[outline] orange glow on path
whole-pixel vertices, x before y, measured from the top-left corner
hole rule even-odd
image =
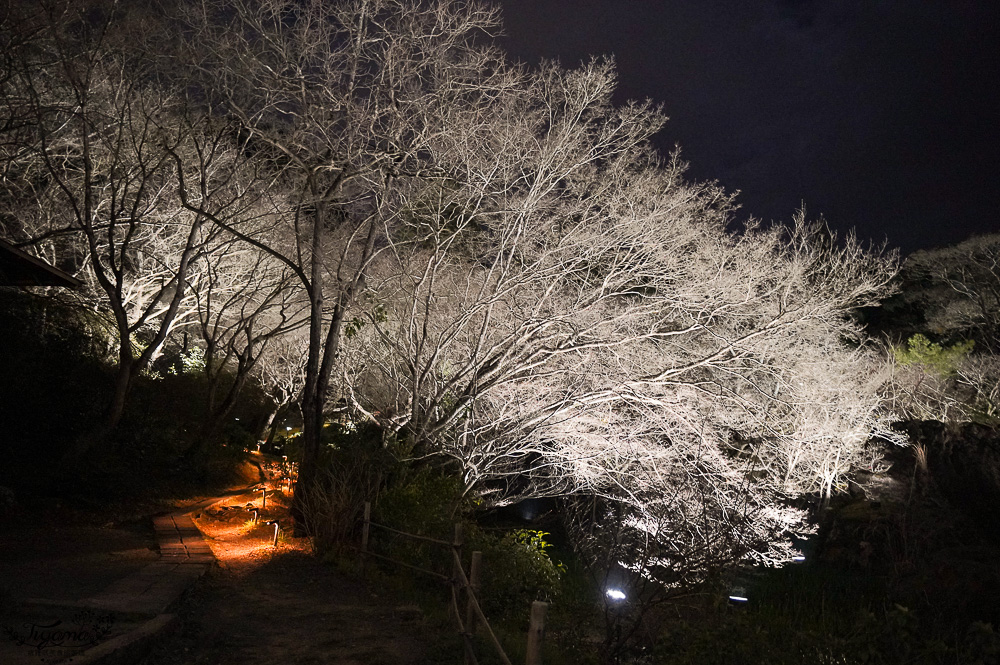
[[[194,520],[219,563],[221,567],[235,570],[244,569],[249,571],[270,560],[275,554],[292,550],[311,552],[311,544],[307,538],[293,538],[288,508],[291,501],[291,494],[278,488],[282,480],[277,474],[272,479],[269,467],[267,471],[268,480],[194,515]],[[274,525],[265,523],[272,520],[278,520],[281,527],[277,547],[273,547]],[[266,507],[262,509],[262,489],[266,489]],[[253,523],[254,512],[250,508],[256,508],[260,521]]]

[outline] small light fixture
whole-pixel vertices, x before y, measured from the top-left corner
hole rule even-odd
[[[735,603],[743,603],[748,602],[748,597],[746,596],[746,592],[745,588],[741,587],[736,587],[732,589],[732,590],[729,596],[728,595],[729,600]]]
[[[277,548],[278,542],[278,536],[280,527],[278,520],[271,520],[266,522],[266,524],[274,524],[274,531],[272,543],[272,548]]]
[[[792,561],[795,562],[800,563],[805,561],[806,557],[803,555],[797,555],[792,558]]]
[[[626,599],[626,594],[622,590],[614,588],[608,588],[606,591],[606,596],[610,599],[616,601],[622,601]]]

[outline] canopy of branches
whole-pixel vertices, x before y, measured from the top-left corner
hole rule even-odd
[[[306,420],[300,483],[309,484],[326,404],[346,398],[356,419],[368,419],[407,443],[414,455],[446,460],[460,468],[467,490],[496,505],[542,494],[589,498],[615,508],[620,523],[662,545],[657,561],[696,572],[749,555],[768,562],[788,557],[787,536],[804,518],[786,500],[805,493],[830,493],[852,464],[870,464],[867,440],[887,431],[873,353],[862,344],[851,310],[880,301],[894,272],[894,262],[799,216],[788,226],[729,228],[733,199],[714,184],[687,181],[679,155],[659,156],[648,142],[666,118],[646,102],[614,106],[615,67],[600,59],[569,70],[551,62],[532,68],[509,62],[491,41],[501,26],[495,9],[475,2],[212,0],[177,4],[174,14],[97,2],[89,13],[55,1],[20,6],[4,28],[4,229],[89,280],[87,296],[114,321],[124,388],[178,329],[198,327],[210,368],[232,356],[247,373],[272,352],[283,398],[298,394]],[[300,345],[272,340],[301,328]],[[131,340],[141,332],[146,346],[136,353]],[[287,357],[300,347],[301,365]]]

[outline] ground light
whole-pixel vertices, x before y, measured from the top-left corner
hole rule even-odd
[[[728,597],[731,602],[736,603],[744,603],[748,602],[748,598],[744,587],[734,587]]]
[[[622,601],[626,599],[626,594],[622,590],[614,588],[608,588],[606,591],[606,596],[610,599],[616,601]]]

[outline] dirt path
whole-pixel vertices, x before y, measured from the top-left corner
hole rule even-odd
[[[220,564],[206,576],[181,608],[181,629],[158,645],[143,665],[213,664],[224,665],[337,663],[363,665],[421,663],[455,663],[457,650],[434,644],[435,629],[430,631],[417,607],[397,605],[311,557],[306,539],[282,539],[277,549],[272,548],[273,527],[264,524],[253,527],[243,506],[251,500],[260,507],[260,492],[229,499],[230,510],[211,510],[194,517]],[[283,495],[268,495],[268,509],[263,518],[281,516]],[[432,654],[442,653],[443,661]]]

